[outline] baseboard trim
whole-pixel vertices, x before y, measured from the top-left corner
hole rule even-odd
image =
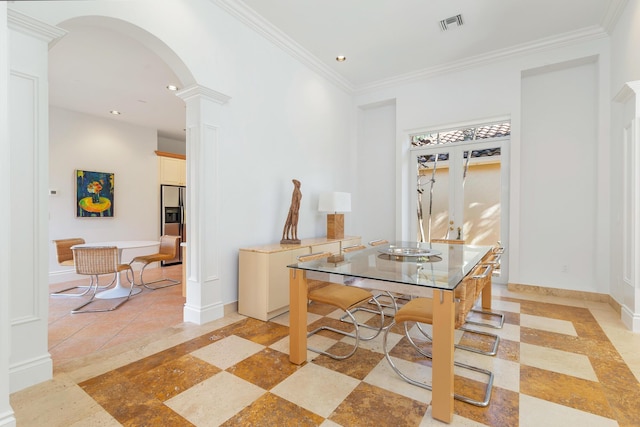
[[[529,285],[512,283],[508,283],[507,286],[508,290],[516,292],[525,292],[569,298],[579,299],[589,301],[606,303],[619,313],[621,312],[621,307],[619,303],[608,294],[604,294],[592,292],[572,290],[545,287],[533,285]]]
[[[1,414],[0,415],[0,427],[14,427],[17,425],[17,421],[15,417],[15,415],[13,411],[7,411]]]
[[[194,307],[187,304],[184,305],[183,314],[184,321],[194,323],[200,325],[222,318],[225,314],[225,307],[221,302],[204,307]]]
[[[52,379],[53,375],[53,362],[49,353],[46,353],[45,355],[35,358],[10,366],[9,372],[10,394],[19,391],[36,384]]]

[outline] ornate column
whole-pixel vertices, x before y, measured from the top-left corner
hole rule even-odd
[[[48,250],[49,246],[48,213],[49,150],[48,107],[48,44],[64,35],[65,31],[41,22],[8,8],[9,47],[8,106],[9,139],[4,144],[8,144],[8,158],[7,170],[2,166],[4,192],[9,191],[3,199],[8,212],[3,213],[3,224],[10,223],[9,234],[2,234],[3,246],[8,239],[8,284],[3,280],[2,286],[9,286],[9,313],[10,335],[9,384],[11,393],[52,378],[52,360],[48,350]],[[2,279],[7,274],[3,268]],[[3,164],[7,161],[3,155]]]
[[[187,229],[187,261],[185,266],[187,281],[186,302],[184,308],[184,321],[202,324],[223,317],[224,311],[221,295],[220,272],[220,255],[219,222],[220,214],[218,165],[219,161],[218,146],[220,142],[221,119],[224,105],[230,98],[223,94],[195,84],[182,90],[176,94],[186,102],[186,118],[187,136],[186,147],[187,169],[187,194],[186,207]]]
[[[635,332],[640,332],[640,181],[640,81],[627,82],[614,100],[622,104],[620,123],[622,127],[620,152],[622,164],[621,219],[621,226],[619,231],[621,235],[621,271],[613,279],[614,293],[621,306],[621,319],[628,328]]]

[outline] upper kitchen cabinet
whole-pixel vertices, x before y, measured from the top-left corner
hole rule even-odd
[[[167,153],[156,151],[159,162],[159,178],[160,184],[177,185],[183,186],[186,185],[186,160],[185,156],[177,154]]]

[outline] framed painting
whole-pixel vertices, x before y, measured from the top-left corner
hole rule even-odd
[[[76,170],[76,217],[114,217],[114,173]]]

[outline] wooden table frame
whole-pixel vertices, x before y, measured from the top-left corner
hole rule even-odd
[[[451,424],[453,416],[454,402],[454,339],[455,313],[454,294],[452,290],[433,289],[433,325],[432,364],[432,418]],[[307,361],[307,301],[308,284],[306,271],[290,268],[290,362],[300,365]],[[369,284],[377,283],[376,289],[385,290],[385,281],[371,280]]]

